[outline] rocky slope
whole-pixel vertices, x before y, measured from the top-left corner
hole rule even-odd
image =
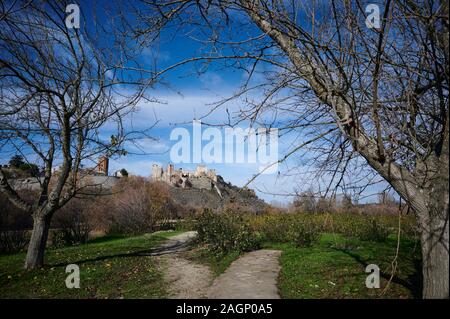
[[[221,211],[225,208],[229,208],[234,211],[242,212],[261,213],[269,206],[264,201],[258,198],[253,190],[245,188],[241,188],[224,181],[221,176],[218,176],[216,185],[219,191],[212,189],[182,188],[171,186],[169,189],[170,195],[174,202],[187,208],[192,208],[196,209],[209,208],[217,211]]]

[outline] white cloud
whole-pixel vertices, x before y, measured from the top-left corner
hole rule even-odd
[[[154,47],[147,47],[142,50],[141,56],[145,59],[148,59],[147,63],[153,63],[155,59],[160,62],[166,62],[170,60],[171,59],[171,55],[169,51],[162,50],[153,48]]]
[[[162,154],[169,151],[171,147],[163,140],[159,139],[147,138],[136,140],[132,142],[131,141],[127,142],[125,146],[126,150],[132,153],[143,154],[152,154],[150,153]]]
[[[190,92],[186,95],[182,96],[177,94],[161,96],[156,97],[161,103],[142,102],[139,106],[139,110],[133,114],[131,119],[135,127],[143,127],[151,125],[155,120],[155,116],[160,121],[157,125],[165,127],[171,125],[191,123],[194,118],[201,118],[209,113],[212,105],[223,99],[223,96],[214,95],[210,93],[206,94],[201,92]],[[224,108],[221,108],[208,115],[206,119],[208,122],[223,123],[226,118],[226,112]]]
[[[202,85],[209,89],[214,89],[219,87],[225,84],[225,83],[221,76],[218,74],[214,72],[207,72],[203,74],[202,74],[199,78]]]

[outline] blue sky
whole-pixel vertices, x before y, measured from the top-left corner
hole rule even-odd
[[[149,94],[164,103],[142,103],[138,112],[132,120],[135,125],[151,124],[156,118],[160,121],[151,133],[158,140],[142,142],[142,147],[151,155],[129,155],[123,158],[110,160],[112,170],[124,167],[130,172],[144,176],[149,176],[152,164],[156,163],[165,166],[170,162],[170,149],[176,142],[169,139],[171,130],[180,126],[190,129],[192,120],[204,116],[211,108],[211,104],[233,95],[246,80],[246,72],[235,68],[224,67],[224,63],[231,61],[210,62],[207,69],[200,73],[196,72],[203,67],[201,63],[186,64],[166,74],[163,79],[165,83],[169,83],[170,87],[158,86],[153,90]],[[305,190],[310,187],[317,189],[321,183],[325,185],[328,177],[324,175],[323,179],[311,179],[311,167],[303,166],[301,160],[295,156],[281,164],[277,173],[260,175],[250,186],[255,189],[258,195],[268,202],[275,201],[286,203],[292,201],[294,190]],[[141,61],[152,67],[152,58],[157,58],[157,66],[161,69],[188,58],[198,55],[203,44],[199,41],[201,31],[192,26],[187,29],[182,29],[177,33],[163,33],[156,45],[144,49]],[[208,167],[213,168],[228,181],[239,186],[245,185],[258,171],[257,165],[249,164],[209,164]],[[230,112],[237,111],[242,105],[241,101],[237,99],[232,101],[202,120],[214,124],[222,124],[226,122],[226,108]],[[279,141],[279,153],[281,157],[296,144],[301,142],[301,137],[289,133]],[[233,39],[242,39],[261,34],[253,25],[246,28],[237,28],[233,34]],[[367,196],[361,202],[377,200],[376,196],[369,196],[387,185],[379,185],[367,188],[362,197]],[[175,164],[175,167],[182,167],[193,170],[197,164]],[[260,63],[260,70],[272,67]],[[259,80],[256,75],[255,81]]]
[[[174,128],[182,126],[190,130],[192,120],[208,113],[212,104],[233,95],[246,78],[245,70],[223,66],[228,61],[210,62],[209,67],[199,74],[198,70],[202,68],[202,63],[191,63],[175,69],[160,78],[166,85],[157,85],[148,91],[148,95],[157,99],[161,103],[152,103],[144,100],[139,103],[137,111],[128,119],[127,128],[142,129],[152,126],[157,118],[158,123],[151,131],[152,139],[139,141],[139,149],[134,145],[127,145],[129,155],[110,159],[110,173],[122,168],[135,175],[150,176],[152,164],[156,163],[165,166],[170,162],[170,149],[176,141],[170,141],[170,133]],[[279,165],[279,173],[261,175],[249,186],[256,190],[258,195],[268,202],[275,200],[286,203],[292,200],[292,196],[285,196],[293,193],[295,189],[304,190],[311,186],[319,186],[320,180],[305,180],[304,178],[311,169],[295,158]],[[158,42],[142,50],[139,61],[144,67],[153,68],[155,57],[157,69],[163,69],[184,59],[197,55],[202,45],[196,38],[200,30],[192,29],[184,29],[176,34],[166,32],[162,33]],[[227,181],[239,186],[245,185],[259,170],[256,164],[211,164],[207,166],[214,169]],[[213,124],[223,124],[226,120],[226,108],[230,112],[237,111],[243,105],[240,100],[236,99],[209,115],[202,121]],[[279,141],[279,156],[287,152],[294,143],[300,143],[301,136],[288,135]],[[239,29],[232,35],[236,38],[260,35],[254,27]],[[88,2],[82,2],[81,9],[86,20],[91,18],[93,7],[87,6]],[[181,167],[193,170],[197,164],[175,164],[176,168]],[[100,19],[105,19],[101,11],[96,13]],[[293,170],[305,175],[291,174]],[[268,66],[260,65],[263,70]],[[373,188],[367,192],[373,192]]]

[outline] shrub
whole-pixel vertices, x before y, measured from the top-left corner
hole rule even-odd
[[[134,187],[131,185],[127,185],[122,191],[115,196],[111,210],[112,218],[112,225],[109,230],[109,233],[122,234],[139,234],[152,231],[156,221],[155,217],[149,212],[150,202],[145,185]]]
[[[30,237],[29,231],[25,230],[12,230],[10,231],[4,230],[0,232],[0,253],[8,253],[20,251],[26,248],[28,244]]]
[[[264,240],[271,242],[290,242],[289,232],[293,219],[293,215],[267,215],[260,218],[260,223],[256,230],[261,232]]]
[[[282,243],[287,242],[292,242],[299,246],[309,246],[318,240],[320,236],[320,222],[316,215],[306,214],[271,214],[263,216],[251,218],[251,222],[253,229],[261,233],[261,235],[265,241]]]
[[[303,247],[310,246],[319,240],[320,236],[320,232],[318,227],[312,222],[306,222],[297,222],[292,225],[290,230],[289,235],[290,240],[298,246]]]
[[[89,235],[93,228],[92,222],[90,217],[92,200],[74,198],[65,205],[65,206],[55,213],[55,216],[52,222],[52,226],[56,228],[51,235],[52,244],[56,246],[74,245],[77,244],[84,243],[88,240]]]
[[[229,252],[234,251],[243,252],[258,249],[261,243],[261,237],[255,232],[251,228],[241,215],[229,212],[218,214],[213,213],[210,209],[206,209],[198,216],[195,228],[198,233],[198,240],[202,243],[207,244],[209,249],[218,256],[223,255]]]
[[[0,231],[9,230],[23,230],[32,228],[33,222],[31,215],[29,213],[25,212],[18,208],[7,199],[6,195],[0,192]],[[28,190],[24,190],[19,192],[21,197],[24,198],[27,203],[33,204],[33,200],[36,195],[34,192]]]
[[[332,233],[333,232],[342,234],[349,237],[355,237],[360,239],[370,241],[385,241],[392,232],[393,234],[396,229],[398,220],[396,216],[372,216],[364,214],[350,214],[330,214],[323,224],[323,231]]]
[[[262,241],[277,243],[293,243],[298,246],[311,246],[320,239],[321,232],[339,233],[345,236],[367,241],[385,241],[390,234],[394,234],[397,230],[398,224],[398,216],[392,215],[378,215],[374,216],[362,214],[336,213],[332,214],[328,213],[312,214],[308,213],[286,214],[275,213],[262,215],[229,213],[215,214],[211,210],[207,210],[198,217],[194,228],[198,231],[200,241],[207,244],[210,248],[219,254],[233,250],[245,251],[258,248]],[[417,231],[413,216],[402,216],[402,233],[411,238],[416,239]]]
[[[5,253],[16,252],[24,249],[28,245],[30,233],[29,229],[32,227],[32,220],[31,215],[21,210],[15,206],[8,200],[4,194],[0,193],[0,252]],[[19,193],[28,203],[32,203],[34,194],[32,191],[24,190]]]
[[[113,189],[114,195],[110,196],[100,201],[96,206],[99,212],[97,215],[101,217],[97,224],[109,234],[124,234],[135,235],[153,231],[160,229],[173,228],[173,224],[168,221],[176,216],[178,208],[171,199],[168,189],[168,186],[162,183],[152,183],[145,180],[144,178],[135,176],[131,176],[122,179]]]
[[[390,233],[389,228],[385,225],[379,221],[372,217],[373,218],[367,218],[367,220],[360,226],[356,232],[358,238],[362,240],[373,241],[386,241]]]
[[[410,215],[408,216],[403,216],[402,219],[402,223],[401,227],[403,235],[414,240],[419,240],[420,236],[419,235],[419,229],[415,220],[414,216]]]

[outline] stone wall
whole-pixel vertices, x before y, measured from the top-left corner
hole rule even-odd
[[[152,164],[152,172],[151,176],[153,181],[163,181],[168,183],[174,186],[185,188],[186,187],[191,187],[199,189],[205,189],[210,190],[214,189],[214,183],[217,182],[217,176],[215,170],[209,169],[203,165],[199,165],[194,172],[183,170],[182,168],[175,170],[173,164],[168,164],[167,168],[165,172],[161,165],[156,164]]]
[[[210,190],[212,189],[214,185],[213,185],[211,180],[209,177],[205,176],[195,176],[189,179],[189,180],[193,188]]]

